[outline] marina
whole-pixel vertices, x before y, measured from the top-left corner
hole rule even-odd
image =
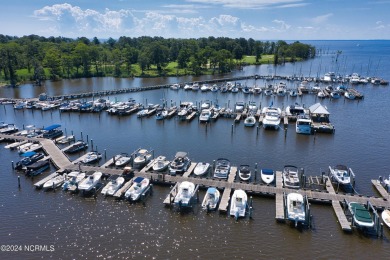
[[[76,141],[83,140],[89,144],[88,149],[74,154],[55,154],[71,144],[52,144],[57,151],[45,153],[45,158],[62,156],[64,163],[57,159],[58,169],[52,161],[50,168],[32,179],[23,175],[23,171],[12,171],[12,163],[21,159],[17,149],[2,149],[3,195],[0,203],[8,211],[0,218],[11,226],[3,228],[8,242],[17,244],[36,239],[43,242],[55,245],[56,251],[47,254],[56,258],[80,257],[81,250],[84,257],[119,257],[193,258],[242,257],[244,251],[247,258],[298,258],[303,254],[308,258],[336,258],[341,256],[368,258],[372,257],[387,258],[390,253],[386,245],[390,230],[383,224],[383,240],[380,231],[370,235],[355,226],[346,202],[357,202],[369,210],[374,220],[374,213],[366,201],[372,202],[379,215],[388,207],[384,186],[374,184],[381,175],[387,180],[386,170],[388,144],[387,131],[389,122],[382,112],[387,106],[388,87],[369,84],[352,85],[363,94],[365,99],[351,100],[342,96],[338,99],[320,98],[314,93],[303,93],[292,98],[287,92],[285,96],[225,92],[172,90],[168,88],[117,94],[101,97],[112,102],[126,102],[131,98],[143,104],[167,104],[166,108],[179,107],[181,102],[191,102],[199,108],[206,99],[223,109],[215,122],[212,118],[207,124],[198,122],[197,115],[191,122],[179,120],[176,111],[170,119],[156,120],[154,116],[137,118],[136,113],[120,116],[104,112],[60,112],[58,108],[42,111],[38,109],[14,109],[11,104],[0,104],[0,120],[16,124],[22,133],[23,126],[34,125],[39,129],[55,124],[60,124],[65,136],[73,134]],[[123,197],[133,177],[129,174],[121,195],[117,198],[101,194],[104,185],[116,176],[121,176],[125,169],[108,162],[121,153],[130,155],[140,147],[154,150],[154,159],[163,155],[171,162],[178,151],[185,151],[193,164],[200,162],[210,162],[210,171],[199,177],[193,172],[174,175],[153,171],[152,160],[148,168],[132,169],[134,176],[150,178],[154,191],[139,203],[130,203]],[[46,92],[49,97],[73,94],[76,88],[83,93],[142,86],[169,85],[174,83],[203,81],[208,77],[196,77],[157,79],[77,79],[60,82],[45,81],[45,88],[38,86],[0,89],[4,97],[20,98],[37,97],[39,93]],[[336,130],[333,134],[295,134],[295,121],[289,118],[287,127],[281,118],[279,131],[265,130],[258,124],[261,114],[260,107],[269,106],[271,101],[284,112],[287,106],[297,103],[306,109],[319,102],[330,114],[330,121]],[[96,187],[96,195],[83,196],[79,193],[38,189],[34,185],[52,173],[67,174],[69,170],[79,171],[79,165],[71,163],[91,151],[99,151],[103,157],[97,165],[80,165],[81,170],[88,175],[96,171],[103,172],[101,184]],[[199,187],[191,208],[182,211],[163,203],[173,186],[188,180]],[[311,219],[310,223],[297,225],[286,217],[284,199],[291,192],[307,196]],[[352,168],[355,175],[353,190],[346,192],[333,181],[327,180],[329,167],[342,164]],[[257,107],[256,124],[253,128],[244,127],[245,113],[242,113],[239,123],[235,124],[236,113],[229,116],[229,111],[239,100],[248,105],[255,101]],[[281,169],[288,164],[304,169],[305,178],[300,177],[301,189],[283,189]],[[248,204],[246,217],[237,219],[229,214],[232,195],[237,188],[246,191]],[[213,160],[226,157],[237,170],[232,182],[213,177]],[[203,210],[201,203],[208,187],[216,187],[225,198],[225,206],[209,212]],[[266,65],[254,68],[248,67],[232,75],[272,75]],[[279,66],[277,74],[300,74],[301,63]],[[238,166],[249,164],[253,173],[250,181],[239,181]],[[265,87],[265,83],[274,84],[277,80],[250,79],[241,81],[242,85]],[[260,178],[261,169],[272,169],[276,180],[267,186]],[[303,74],[314,75],[319,63],[301,65]],[[322,71],[332,71],[326,57],[322,56]],[[288,89],[298,87],[299,81],[286,80]],[[387,70],[387,66],[382,58],[378,71]],[[80,101],[98,101],[97,95]],[[328,244],[327,248],[313,247],[312,244]],[[332,184],[335,194],[328,192],[326,186]],[[2,147],[10,143],[8,139],[1,142]],[[33,225],[23,225],[33,218]],[[280,250],[281,241],[286,241],[283,245],[284,250]],[[20,174],[20,187],[17,179]],[[367,74],[379,74],[372,71]]]

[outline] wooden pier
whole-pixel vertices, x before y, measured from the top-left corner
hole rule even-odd
[[[279,222],[284,222],[285,220],[284,200],[284,193],[277,193],[275,196],[276,210],[276,214],[275,219]],[[275,179],[276,187],[278,187],[282,188],[283,186],[282,173],[279,171],[278,170],[275,174]]]
[[[384,199],[389,200],[390,198],[389,193],[388,193],[380,182],[379,180],[371,180],[372,183],[377,190]]]
[[[134,178],[132,178],[132,179],[125,183],[124,184],[121,188],[117,190],[115,194],[112,196],[116,198],[121,198],[124,194],[131,186],[133,183]]]

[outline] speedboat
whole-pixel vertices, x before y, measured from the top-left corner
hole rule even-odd
[[[220,199],[220,192],[217,188],[213,187],[209,187],[207,190],[202,203],[202,208],[208,211],[212,210],[216,210]]]
[[[297,103],[295,103],[295,104],[287,106],[285,110],[286,114],[289,118],[294,118],[298,116],[298,115],[305,114],[305,110],[303,106],[302,106]]]
[[[69,136],[64,136],[56,139],[56,143],[61,144],[66,144],[71,142],[75,140],[75,136],[73,135],[67,135]]]
[[[247,195],[244,190],[239,189],[237,190],[235,190],[233,194],[231,199],[230,210],[230,215],[235,217],[237,219],[240,217],[245,217],[247,205]]]
[[[291,165],[285,165],[283,169],[282,175],[283,183],[284,187],[287,188],[299,189],[300,187],[300,183],[298,171],[298,167]]]
[[[49,160],[42,160],[40,161],[35,162],[32,164],[27,166],[26,169],[26,175],[33,176],[35,176],[42,173],[44,171],[50,167],[50,163]]]
[[[194,183],[187,181],[182,181],[178,186],[178,190],[174,200],[175,205],[179,206],[179,208],[183,207],[187,207],[191,206],[191,201],[195,194],[195,187]]]
[[[102,172],[94,172],[93,174],[88,176],[79,183],[78,188],[80,190],[84,192],[87,192],[92,190],[98,184],[101,179],[102,175]]]
[[[275,92],[277,96],[285,96],[287,91],[286,85],[287,84],[283,82],[279,82],[278,86],[276,88]]]
[[[86,142],[82,141],[79,141],[75,143],[69,147],[64,151],[67,153],[75,153],[79,152],[88,148],[88,144]]]
[[[126,154],[120,154],[122,155],[117,155],[115,158],[115,166],[118,167],[122,167],[126,165],[131,162],[131,157],[130,157]]]
[[[356,97],[352,92],[347,90],[344,94],[345,98],[352,100],[354,100]]]
[[[339,184],[347,186],[351,184],[352,178],[353,175],[354,177],[354,174],[351,168],[349,168],[344,165],[337,165],[333,167],[329,166],[329,170],[332,177],[332,178],[336,180]]]
[[[172,175],[180,174],[185,172],[189,168],[191,164],[191,160],[187,157],[187,153],[185,152],[177,152],[174,159],[169,166],[169,173]]]
[[[214,177],[216,178],[220,178],[224,179],[228,178],[229,172],[230,174],[231,165],[230,161],[228,159],[220,158],[216,161],[216,164],[214,172]]]
[[[262,122],[263,126],[263,128],[267,129],[268,128],[277,130],[278,128],[279,130],[279,126],[281,119],[280,120],[281,112],[280,108],[268,107],[264,107],[262,113],[265,115]]]
[[[236,102],[235,107],[235,112],[240,113],[242,113],[245,107],[245,103],[240,101],[241,102]]]
[[[122,177],[120,176],[116,178],[109,181],[103,188],[101,192],[101,194],[106,195],[113,196],[116,192],[117,191],[121,188],[125,181],[126,180]]]
[[[167,169],[170,163],[170,161],[165,158],[167,157],[163,156],[158,156],[155,161],[155,162],[152,167],[153,170],[156,171],[163,171]]]
[[[251,172],[250,167],[249,165],[240,165],[238,175],[239,173],[239,178],[244,181],[246,181],[250,180],[251,176]]]
[[[146,149],[139,149],[136,153],[133,162],[133,168],[137,169],[141,168],[147,164],[148,163],[149,163],[152,158],[152,153]]]
[[[102,158],[102,155],[100,153],[96,152],[90,152],[88,153],[87,153],[85,157],[82,159],[82,163],[86,164],[90,164],[94,163],[98,161]]]
[[[382,219],[385,224],[390,228],[390,211],[389,209],[385,209],[381,214]]]
[[[22,169],[25,165],[26,166],[30,165],[45,157],[43,153],[30,152],[26,152],[21,155],[23,157],[20,161],[16,163],[15,169],[20,170],[18,169]]]
[[[171,84],[170,89],[175,90],[179,90],[180,89],[180,85],[177,83],[176,83],[172,85]]]
[[[144,177],[139,176],[134,179],[133,183],[129,189],[125,192],[125,198],[131,201],[135,201],[139,200],[142,194],[146,191],[150,184],[150,180],[148,178],[144,178]]]
[[[341,96],[339,92],[340,91],[332,91],[330,94],[331,98],[335,99],[339,99]]]
[[[62,186],[62,189],[66,191],[67,190],[76,190],[76,187],[77,189],[79,183],[85,178],[85,172],[82,172],[74,171],[72,172],[71,172],[65,176],[65,180]]]
[[[211,110],[207,109],[203,109],[201,112],[201,114],[199,116],[199,121],[202,122],[209,122],[212,114]]]
[[[168,111],[164,109],[165,110],[162,110],[156,113],[156,117],[155,115],[156,120],[161,120],[165,119],[168,115]]]
[[[256,119],[254,115],[251,114],[247,116],[244,121],[244,126],[251,127],[255,126],[256,123]]]
[[[374,227],[374,222],[373,220],[370,212],[364,205],[357,202],[349,202],[348,204],[348,208],[353,217],[354,223],[356,225],[362,228],[370,228]]]
[[[43,189],[45,190],[52,189],[50,188],[54,189],[61,186],[64,182],[64,177],[63,175],[59,175],[47,181],[43,184]]]
[[[305,223],[306,221],[306,211],[304,199],[303,195],[302,195],[298,193],[289,193],[286,200],[287,206],[287,219],[293,222],[297,227],[298,223]]]
[[[312,131],[312,121],[308,115],[300,115],[297,117],[296,126],[296,133],[301,134],[306,134],[310,135]]]
[[[268,169],[262,168],[260,174],[261,172],[261,178],[263,182],[267,184],[267,185],[272,183],[273,182],[275,178],[275,174],[273,170],[272,169]]]
[[[197,176],[201,176],[205,174],[209,171],[210,165],[209,163],[199,162],[198,162],[195,167],[194,170],[194,174]]]

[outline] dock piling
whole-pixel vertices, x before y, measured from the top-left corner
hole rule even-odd
[[[14,165],[14,161],[11,161],[12,170],[16,169],[15,168]]]
[[[20,177],[19,175],[18,177],[18,188],[20,189],[21,188]]]

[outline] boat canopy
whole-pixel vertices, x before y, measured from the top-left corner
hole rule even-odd
[[[22,154],[21,156],[24,157],[30,157],[36,154],[36,152],[30,151],[32,152],[27,152]]]
[[[209,193],[215,193],[216,192],[216,188],[214,187],[209,187],[207,191]]]
[[[48,131],[51,131],[57,128],[58,128],[62,126],[58,124],[54,124],[52,125],[47,127],[42,130]]]
[[[175,156],[175,157],[179,157],[183,158],[187,156],[187,153],[185,152],[177,152]]]
[[[273,175],[274,173],[272,169],[262,169],[262,173],[268,175]]]
[[[136,177],[134,180],[135,183],[141,183],[144,179],[145,178],[138,176],[140,177]]]
[[[315,114],[319,114],[328,115],[330,114],[325,107],[320,104],[321,103],[317,103],[309,107],[310,113]]]

